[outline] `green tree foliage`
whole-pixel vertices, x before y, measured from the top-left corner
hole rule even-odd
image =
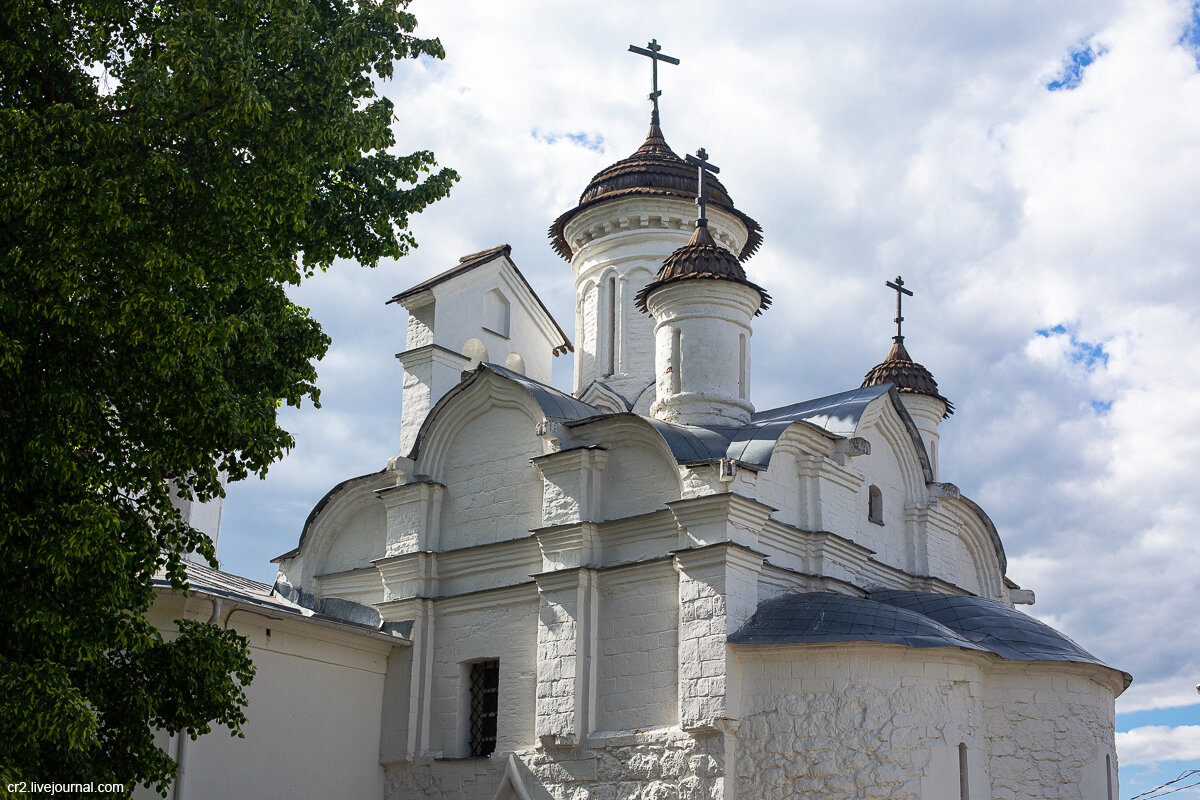
[[[343,257],[371,265],[415,245],[406,228],[409,216],[447,194],[456,174],[437,167],[430,152],[391,155],[393,106],[374,93],[374,76],[388,77],[397,59],[444,55],[438,41],[416,38],[406,0],[6,0],[0,9],[0,686],[0,780],[147,782],[163,788],[175,766],[152,742],[151,728],[202,734],[214,723],[238,731],[251,667],[244,639],[209,624],[182,624],[179,637],[165,642],[142,617],[154,598],[149,579],[159,569],[183,587],[182,555],[193,550],[212,558],[211,543],[183,523],[171,503],[169,481],[202,501],[221,493],[220,471],[233,480],[264,472],[293,442],[275,421],[278,406],[317,400],[314,363],[329,345],[318,324],[286,297],[284,287]]]

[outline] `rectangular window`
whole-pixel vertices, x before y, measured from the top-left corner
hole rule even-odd
[[[472,662],[469,673],[470,711],[468,740],[470,757],[484,757],[490,755],[496,748],[499,671],[499,660]]]

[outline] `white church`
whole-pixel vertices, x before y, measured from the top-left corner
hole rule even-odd
[[[763,240],[759,225],[735,205],[704,156],[679,158],[659,129],[656,85],[650,134],[632,155],[599,172],[549,230],[553,249],[571,265],[576,295],[574,345],[525,279],[507,244],[485,250],[389,300],[408,312],[399,454],[383,469],[341,481],[314,507],[271,588],[195,565],[187,598],[161,587],[154,618],[166,629],[179,616],[210,620],[248,634],[256,667],[244,740],[214,734],[167,745],[182,767],[172,796],[488,800],[855,800],[1117,800],[1114,701],[1131,680],[1055,630],[1014,608],[1035,598],[1007,578],[1004,549],[989,516],[938,471],[939,427],[954,410],[929,371],[910,357],[900,331],[899,297],[894,347],[858,387],[770,410],[752,404],[752,325],[772,300],[743,267]],[[574,351],[574,386],[550,386],[552,359]]]

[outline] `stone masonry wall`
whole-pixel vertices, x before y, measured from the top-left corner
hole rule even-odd
[[[738,797],[784,800],[789,797],[810,800],[923,800],[929,772],[932,748],[947,742],[957,746],[980,716],[981,702],[971,694],[969,681],[947,682],[945,664],[891,662],[884,647],[882,657],[865,657],[862,649],[852,645],[858,652],[848,657],[846,650],[779,648],[791,652],[742,664],[745,681],[736,760]]]
[[[608,571],[601,574],[599,618],[599,657],[597,665],[597,728],[601,730],[632,730],[672,725],[678,721],[677,666],[679,615],[676,599],[676,576],[670,562],[648,566]]]
[[[532,435],[533,423],[524,412],[505,408],[492,410],[471,420],[455,439],[446,457],[444,472],[449,477],[442,514],[441,549],[446,550],[489,543],[527,536],[529,531],[541,523],[542,479],[529,460],[541,454],[539,441]]]
[[[737,732],[736,774],[738,798],[829,800],[941,800],[958,796],[959,767],[958,746],[966,746],[970,797],[997,800],[1103,800],[1107,795],[1106,755],[1115,763],[1113,744],[1113,688],[1107,671],[1090,665],[1021,663],[954,650],[856,643],[738,648],[738,665],[743,677],[742,707]]]
[[[524,786],[534,800],[721,800],[725,738],[719,735],[694,738],[670,729],[662,729],[590,741],[588,748],[531,750],[516,753]],[[471,759],[391,765],[385,772],[385,800],[491,800],[501,785],[507,757],[499,754],[488,759]]]
[[[1111,757],[1113,768],[1113,797],[1116,798],[1116,763],[1113,698],[1111,691],[1080,673],[1088,668],[1073,669],[1068,665],[1022,665],[990,680],[985,700],[991,758],[989,769],[994,800],[1105,800],[1108,790],[1106,755]]]

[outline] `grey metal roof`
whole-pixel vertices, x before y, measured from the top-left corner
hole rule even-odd
[[[734,644],[767,644],[872,641],[896,643],[914,647],[950,646],[991,652],[1007,660],[1073,662],[1108,666],[1061,633],[1046,624],[994,600],[972,596],[881,589],[870,592],[866,598],[823,592],[791,594],[762,603],[748,622],[727,640]]]
[[[359,630],[364,633],[391,635],[396,632],[394,623],[383,623],[376,609],[335,598],[319,601],[310,598],[308,603],[296,602],[279,594],[274,587],[246,578],[221,571],[199,563],[185,561],[183,566],[190,590],[255,606],[278,613],[337,625],[352,630]],[[150,582],[153,586],[165,590],[172,588],[170,582],[163,577],[156,577]]]
[[[796,422],[805,422],[841,439],[853,435],[868,404],[888,393],[892,387],[885,385],[852,390],[754,414],[750,423],[740,427],[700,428],[647,419],[664,437],[678,461],[685,463],[727,458],[763,470],[768,466],[776,444],[787,428]]]
[[[1007,659],[1081,662],[1108,666],[1079,645],[1047,624],[996,601],[979,597],[892,590],[876,590],[868,595],[870,599],[921,614],[950,628],[970,640]]]
[[[678,462],[688,463],[717,460],[724,457],[729,443],[729,437],[736,428],[706,428],[670,423],[650,417],[640,417],[660,433]]]
[[[729,642],[737,644],[770,644],[867,641],[885,642],[915,647],[959,647],[978,651],[984,648],[969,641],[945,626],[918,613],[866,599],[828,592],[817,592],[781,596],[761,604],[747,624],[728,638]]]
[[[479,367],[520,384],[531,394],[545,415],[549,418],[565,421],[577,421],[607,415],[608,413],[559,390],[497,364],[489,363],[481,363]]]
[[[865,387],[756,413],[752,416],[751,425],[764,423],[805,421],[818,426],[837,436],[848,437],[853,435],[868,405],[889,391],[891,387],[886,385]]]

